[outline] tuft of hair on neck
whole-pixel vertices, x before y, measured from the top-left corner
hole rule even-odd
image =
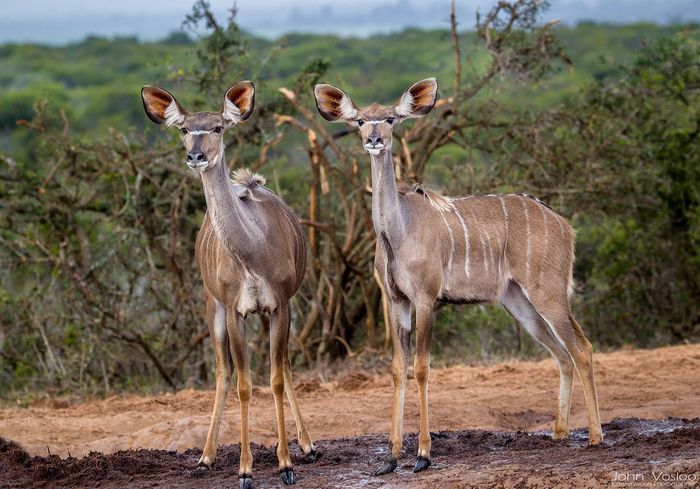
[[[247,168],[241,168],[234,171],[232,175],[232,179],[234,183],[250,187],[253,187],[259,185],[261,186],[265,185],[266,181],[265,177],[260,174],[253,171]]]

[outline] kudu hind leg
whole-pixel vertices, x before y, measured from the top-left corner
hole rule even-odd
[[[374,474],[381,475],[392,471],[396,468],[403,443],[403,418],[408,359],[410,354],[410,332],[411,328],[410,305],[409,301],[397,301],[389,299],[390,327],[392,343],[392,369],[393,389],[392,422],[390,438],[391,451],[384,464]]]
[[[580,326],[569,312],[565,319],[554,325],[558,336],[562,339],[573,359],[577,371],[582,382],[587,409],[589,428],[589,445],[597,445],[601,443],[603,438],[597,393],[594,376],[592,346],[585,336]]]
[[[231,357],[229,352],[228,339],[226,328],[226,311],[224,306],[208,294],[206,300],[206,317],[210,332],[211,341],[215,352],[216,368],[216,388],[214,406],[205,446],[198,465],[211,468],[215,460],[218,441],[218,436],[226,398],[230,387],[231,379]]]
[[[277,421],[278,439],[277,453],[281,481],[288,485],[295,483],[291,459],[289,452],[285,426],[284,407],[285,378],[284,371],[288,346],[289,316],[289,309],[286,303],[276,309],[271,315],[270,346],[270,359],[271,363],[270,382],[275,404]]]
[[[244,318],[232,308],[228,312],[228,319],[227,324],[230,341],[230,349],[237,374],[237,386],[240,414],[241,449],[239,465],[239,489],[249,489],[252,485],[252,453],[250,448],[249,425],[249,406],[252,393],[252,385],[250,373],[249,356],[245,329]]]
[[[306,461],[312,462],[316,460],[321,454],[315,447],[312,441],[302,415],[294,388],[291,368],[291,364],[288,353],[288,348],[284,348],[284,361],[283,365],[284,371],[284,383],[285,389],[290,405],[297,429],[297,435],[300,446],[305,456]],[[292,316],[288,310],[288,317]]]
[[[574,363],[569,353],[553,333],[545,320],[538,312],[523,291],[520,285],[516,281],[511,281],[506,288],[501,299],[505,308],[531,335],[537,341],[547,349],[556,361],[558,367],[560,380],[558,405],[553,437],[557,439],[562,439],[568,436],[569,430],[569,420],[572,396],[572,388],[574,369]]]
[[[307,462],[314,462],[321,454],[316,448],[312,441],[302,415],[294,388],[291,370],[291,363],[287,355],[285,355],[284,366],[284,379],[285,391],[287,395],[295,422],[299,444]]]
[[[603,438],[593,368],[592,346],[585,336],[582,330],[571,314],[567,298],[563,299],[562,303],[554,305],[550,304],[542,305],[534,304],[540,314],[544,318],[552,332],[568,352],[583,384],[584,395],[587,408],[589,427],[589,445],[599,445]]]

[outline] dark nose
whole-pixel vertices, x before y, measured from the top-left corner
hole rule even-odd
[[[383,141],[381,136],[371,136],[367,138],[367,143],[373,145],[382,144]]]
[[[204,161],[204,154],[201,152],[193,152],[187,154],[187,163],[194,162],[196,163]]]

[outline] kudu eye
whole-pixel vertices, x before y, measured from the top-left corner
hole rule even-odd
[[[392,117],[388,117],[386,120],[386,122],[390,124],[394,124],[395,120],[396,119]]]
[[[357,122],[358,126],[362,126],[364,123],[365,122],[361,119],[358,119],[357,121],[356,119],[356,124]]]
[[[184,127],[180,129],[181,134],[185,135],[188,134],[189,131],[185,128]]]
[[[222,126],[218,126],[213,129],[213,131],[214,133],[219,134],[222,132],[223,128]]]

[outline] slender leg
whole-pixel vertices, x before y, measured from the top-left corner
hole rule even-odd
[[[271,315],[270,346],[270,358],[271,362],[270,383],[275,402],[277,420],[278,438],[277,452],[280,476],[283,482],[288,485],[294,484],[294,475],[288,447],[285,425],[284,410],[284,394],[285,388],[284,369],[288,338],[289,324],[289,309],[287,304],[282,304]]]
[[[231,381],[231,360],[229,352],[228,339],[226,328],[226,308],[207,293],[206,300],[206,316],[210,331],[210,336],[215,353],[216,365],[216,389],[214,405],[212,416],[205,446],[198,465],[211,468],[215,460],[219,430],[225,402]]]
[[[568,323],[574,332],[575,344],[569,350],[584,387],[584,394],[587,406],[589,427],[589,445],[597,445],[601,443],[603,439],[596,388],[595,383],[593,368],[592,345],[585,337],[580,327],[571,314],[568,314]]]
[[[410,303],[406,301],[396,301],[390,298],[389,302],[391,331],[393,351],[392,358],[393,398],[392,413],[392,424],[390,438],[391,452],[385,463],[374,474],[381,475],[392,471],[396,468],[403,442],[403,417],[408,358],[410,353],[410,331],[411,327],[410,314]]]
[[[593,370],[592,346],[570,312],[568,302],[562,301],[558,304],[533,304],[537,310],[545,320],[553,333],[569,354],[582,382],[588,415],[589,429],[589,445],[596,445],[601,444],[603,437]],[[565,417],[568,423],[568,406],[566,406]],[[561,389],[566,391],[566,385]]]
[[[428,387],[430,368],[430,353],[433,316],[433,310],[432,303],[427,303],[416,304],[416,349],[414,361],[414,371],[419,393],[420,425],[417,461],[414,467],[414,472],[418,472],[426,469],[430,466],[431,460],[430,456],[431,442],[429,427],[428,394]]]
[[[572,397],[572,386],[573,382],[574,366],[570,356],[564,361],[554,354],[560,374],[559,399],[558,406],[553,435],[553,438],[558,440],[567,438],[569,434],[569,420]]]
[[[252,388],[250,375],[249,356],[245,329],[244,318],[232,308],[228,312],[228,319],[227,324],[230,341],[230,348],[237,373],[237,387],[240,407],[241,437],[241,450],[239,466],[239,489],[250,489],[252,485],[252,464],[253,460],[250,446],[248,417]]]
[[[291,363],[288,354],[287,348],[284,349],[284,360],[283,364],[284,370],[284,381],[285,389],[290,405],[297,429],[297,436],[299,443],[307,461],[312,462],[316,460],[321,454],[315,447],[311,439],[305,423],[295,394],[291,369]]]
[[[568,436],[569,430],[569,417],[571,402],[574,365],[570,355],[566,349],[553,333],[551,329],[529,300],[518,283],[513,280],[505,290],[501,299],[505,308],[533,337],[537,341],[545,347],[555,359],[559,370],[560,378],[558,407],[553,437],[557,439],[562,439]]]

